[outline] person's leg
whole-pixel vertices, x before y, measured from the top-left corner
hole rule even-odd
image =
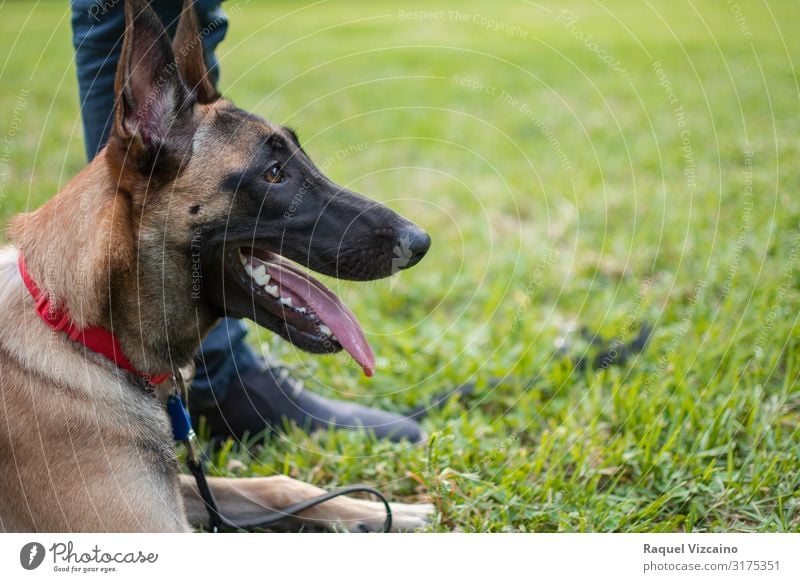
[[[114,80],[125,25],[124,6],[122,1],[115,3],[101,3],[96,0],[72,0],[72,24],[85,143],[88,158],[92,159],[107,142],[113,116],[114,102]],[[209,406],[224,398],[226,388],[236,371],[235,355],[240,352],[239,369],[242,373],[255,365],[256,360],[245,344],[246,329],[240,321],[226,320],[215,328],[205,341],[206,352],[198,363],[197,397],[200,405]],[[227,32],[227,19],[219,5],[221,0],[201,0],[197,5],[206,62],[215,85],[219,74],[214,50]],[[152,4],[171,36],[175,33],[182,4],[181,0],[161,1]]]
[[[190,393],[190,408],[193,412],[204,413],[217,407],[227,396],[229,387],[236,377],[258,366],[258,358],[246,342],[247,328],[241,320],[230,318],[223,318],[207,335],[195,357],[196,370]]]
[[[124,11],[121,5],[108,8],[103,4],[90,0],[71,0],[73,43],[75,50],[80,102],[84,133],[84,142],[88,160],[93,159],[107,140],[115,101],[114,82],[117,62],[120,54],[124,27]]]
[[[86,151],[88,159],[92,159],[106,143],[110,130],[115,102],[114,81],[125,25],[124,5],[122,1],[114,3],[101,3],[96,0],[71,0],[73,37]],[[242,322],[234,320],[223,321],[210,333],[205,342],[206,349],[203,357],[198,359],[198,372],[195,384],[198,406],[205,408],[224,398],[227,387],[237,370],[244,372],[256,365],[256,359],[245,344],[246,328]],[[205,55],[212,81],[216,84],[219,73],[214,50],[227,31],[227,19],[219,5],[221,0],[201,0],[197,5]],[[181,7],[181,0],[162,1],[152,4],[171,36],[175,34]]]
[[[288,371],[277,365],[267,366],[245,342],[247,329],[242,321],[225,318],[206,337],[196,358],[197,372],[190,393],[190,407],[195,425],[204,416],[213,437],[262,433],[265,428],[276,430],[287,419],[309,429],[329,427],[363,427],[373,430],[377,437],[418,441],[423,437],[417,422],[403,416],[324,398],[304,390],[302,383],[289,377]],[[107,141],[114,108],[114,78],[124,30],[124,1],[100,3],[95,0],[71,0],[73,33],[87,158],[92,159]],[[221,0],[197,0],[197,7],[205,57],[212,80],[216,86],[220,71],[213,51],[227,32],[227,19],[220,6]],[[170,34],[175,34],[182,4],[182,0],[160,0],[152,4]]]

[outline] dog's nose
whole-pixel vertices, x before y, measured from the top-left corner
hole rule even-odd
[[[400,231],[398,238],[398,243],[395,249],[395,254],[398,255],[396,263],[399,269],[406,269],[412,267],[421,261],[430,248],[431,240],[430,236],[423,230],[415,226],[411,226]]]

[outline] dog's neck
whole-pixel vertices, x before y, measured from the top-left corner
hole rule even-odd
[[[59,193],[36,211],[15,217],[10,226],[10,237],[23,254],[30,274],[40,287],[46,291],[54,302],[68,309],[74,322],[81,327],[110,324],[109,299],[114,277],[112,271],[128,271],[134,268],[135,259],[134,234],[131,229],[131,211],[129,201],[115,190],[115,182],[106,163],[104,151],[63,188]]]
[[[188,364],[202,337],[214,323],[215,317],[204,313],[198,315],[196,305],[180,292],[165,292],[165,288],[175,291],[176,281],[163,281],[163,271],[152,272],[145,266],[158,263],[158,257],[148,257],[146,253],[159,251],[141,248],[139,226],[142,210],[134,208],[130,196],[117,186],[125,183],[125,178],[115,172],[115,164],[109,162],[107,150],[103,150],[93,161],[48,202],[36,211],[18,216],[11,222],[10,237],[24,257],[29,273],[55,304],[68,310],[73,321],[80,327],[101,326],[113,332],[118,338],[127,357],[135,367],[145,372],[157,373]]]

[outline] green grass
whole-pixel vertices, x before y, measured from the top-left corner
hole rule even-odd
[[[433,250],[420,266],[393,280],[364,285],[333,283],[359,316],[385,368],[368,382],[340,357],[311,358],[261,332],[252,338],[285,360],[317,391],[401,412],[466,379],[478,381],[476,394],[431,413],[423,423],[431,437],[427,449],[377,442],[365,433],[306,434],[296,428],[266,448],[223,450],[216,460],[219,471],[237,475],[285,473],[329,488],[364,481],[400,500],[431,499],[439,508],[433,531],[800,531],[800,414],[798,314],[800,310],[800,176],[797,62],[800,58],[794,2],[741,3],[741,26],[734,5],[717,1],[640,3],[617,0],[569,2],[579,20],[524,2],[458,2],[458,14],[421,22],[399,13],[432,8],[421,2],[325,3],[304,8],[293,2],[227,2],[231,31],[220,51],[223,91],[241,106],[297,128],[307,149],[334,179],[387,203],[424,226],[433,235]],[[66,3],[4,3],[0,9],[1,54],[0,139],[14,124],[20,126],[6,152],[0,213],[3,219],[48,199],[82,166],[83,154]],[[643,319],[655,325],[650,347],[626,365],[599,372],[576,372],[553,346],[571,325],[586,326],[608,337],[632,337]],[[476,14],[518,26],[521,34],[512,37],[470,20]],[[13,122],[14,106],[21,94],[28,105]],[[464,88],[453,77],[484,85],[484,90]],[[589,36],[604,53],[599,55],[580,39]],[[622,73],[600,60],[605,55],[617,60]],[[494,389],[486,381],[494,376],[505,380]],[[674,109],[684,109],[683,126]]]

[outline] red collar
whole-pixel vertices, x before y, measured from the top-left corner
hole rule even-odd
[[[18,261],[19,270],[25,285],[36,303],[35,311],[46,325],[55,331],[60,331],[68,336],[70,340],[83,344],[89,349],[105,357],[113,362],[119,367],[135,375],[143,378],[151,385],[157,385],[162,383],[172,376],[170,372],[159,374],[154,376],[136,369],[125,356],[117,338],[110,332],[104,328],[97,326],[82,328],[78,327],[71,319],[66,309],[60,309],[50,301],[49,296],[37,286],[27,271],[22,255],[20,253]]]

